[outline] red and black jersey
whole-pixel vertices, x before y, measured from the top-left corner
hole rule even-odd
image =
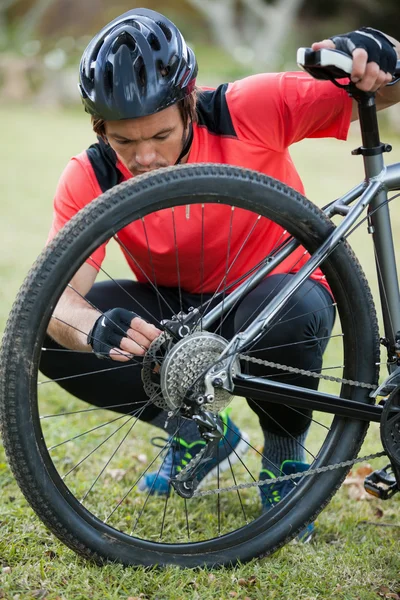
[[[352,103],[347,94],[327,81],[318,81],[303,72],[255,75],[233,83],[222,85],[216,89],[203,89],[197,104],[198,122],[193,125],[193,139],[187,163],[220,163],[249,168],[271,176],[304,193],[303,187],[288,150],[291,144],[310,137],[327,137],[346,138],[351,117]],[[120,231],[119,238],[128,251],[126,258],[138,281],[147,281],[145,274],[159,285],[174,287],[178,286],[177,255],[179,260],[179,283],[184,290],[194,293],[213,292],[221,286],[222,282],[230,284],[261,261],[282,237],[282,228],[264,218],[256,220],[256,214],[237,208],[232,216],[230,207],[214,204],[202,206],[190,206],[189,217],[185,206],[175,209],[173,225],[170,210],[162,210],[145,217],[145,226],[141,220],[130,225]],[[100,141],[70,160],[59,181],[54,202],[54,216],[49,239],[79,210],[111,187],[132,177],[113,150]],[[275,272],[296,272],[303,262],[289,257]],[[93,266],[101,265],[106,251],[105,244],[93,253]],[[313,277],[325,285],[320,272],[316,271]],[[224,280],[228,265],[228,281]]]

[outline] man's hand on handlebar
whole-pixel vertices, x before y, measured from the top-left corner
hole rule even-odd
[[[400,46],[399,42],[372,28],[362,28],[358,31],[351,32],[312,44],[312,50],[319,50],[323,48],[341,50],[353,58],[353,65],[351,79],[361,91],[374,92],[383,87],[392,81],[392,75],[396,66],[396,62],[400,56]]]

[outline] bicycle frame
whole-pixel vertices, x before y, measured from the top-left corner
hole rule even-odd
[[[233,394],[263,400],[268,392],[268,402],[280,402],[285,398],[285,404],[371,421],[380,422],[382,406],[363,404],[327,394],[242,374],[230,378],[230,363],[236,355],[246,350],[276,319],[287,301],[312,273],[329,255],[349,232],[364,211],[368,210],[369,231],[373,236],[375,247],[376,263],[385,333],[389,353],[394,365],[397,358],[395,347],[400,330],[400,295],[387,195],[389,191],[400,190],[400,163],[385,167],[382,153],[392,148],[380,142],[374,94],[361,93],[350,83],[349,90],[358,103],[360,125],[363,145],[352,153],[363,155],[366,180],[326,207],[324,212],[330,217],[337,214],[345,217],[320,247],[258,316],[257,320],[243,331],[234,336],[221,356],[225,363],[221,371],[206,375],[206,386],[210,388],[212,379],[222,375],[222,379],[228,382],[227,386]],[[204,330],[232,306],[242,295],[252,289],[299,245],[292,239],[270,260],[204,317],[203,324]]]

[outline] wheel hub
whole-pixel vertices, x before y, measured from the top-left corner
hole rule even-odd
[[[219,412],[225,408],[233,396],[226,389],[214,389],[214,398],[204,396],[205,392],[204,375],[218,361],[221,354],[229,343],[220,336],[207,332],[196,332],[187,336],[171,347],[172,340],[169,335],[164,333],[152,343],[143,362],[142,379],[146,393],[153,398],[156,405],[166,410],[176,410],[182,407],[188,393],[194,399],[202,398],[210,411]],[[240,370],[239,360],[233,362],[232,374],[237,374]],[[161,356],[164,347],[164,357]]]

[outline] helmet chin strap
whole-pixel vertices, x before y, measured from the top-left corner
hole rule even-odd
[[[180,164],[180,163],[182,159],[189,151],[193,141],[193,129],[192,122],[190,122],[189,127],[189,131],[185,141],[181,152],[175,164],[176,165]]]

